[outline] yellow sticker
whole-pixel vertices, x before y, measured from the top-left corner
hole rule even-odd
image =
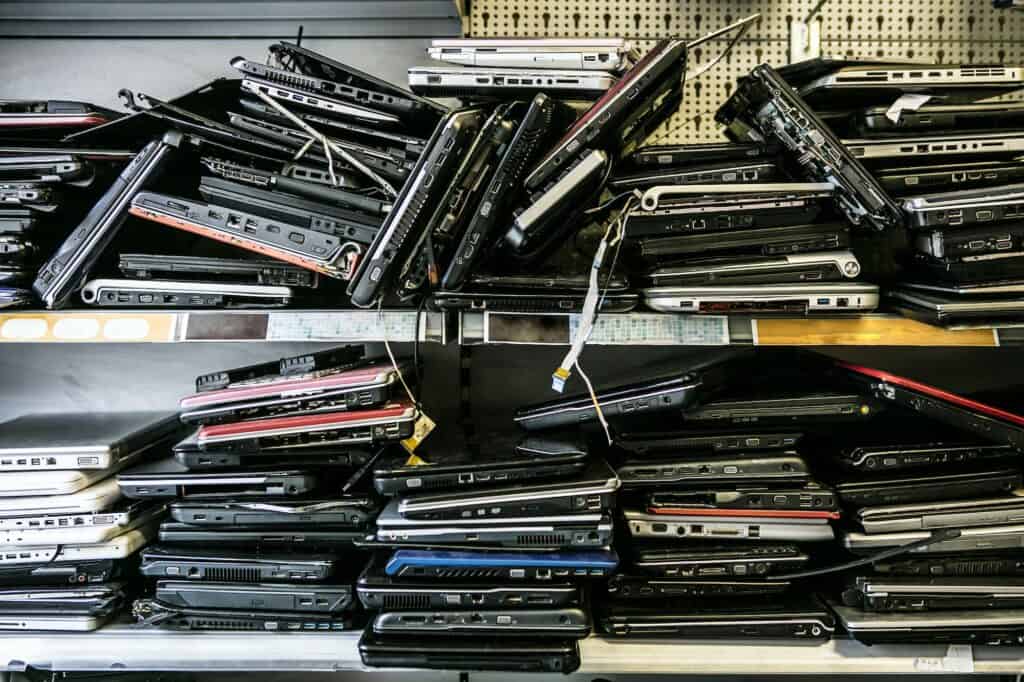
[[[410,454],[403,466],[410,467],[420,466],[429,464],[421,458],[415,454]]]
[[[401,441],[401,445],[412,455],[418,447],[429,435],[436,426],[435,422],[429,418],[426,414],[421,412],[414,426],[414,432],[410,437]]]

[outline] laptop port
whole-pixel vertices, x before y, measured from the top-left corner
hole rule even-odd
[[[551,569],[547,568],[537,568],[535,571],[535,575],[536,579],[542,580],[551,579]]]
[[[427,80],[426,78],[428,84],[440,84],[442,80],[441,76],[435,75],[427,75]]]
[[[465,484],[472,483],[474,478],[472,473],[467,473],[463,474],[458,474],[458,482],[461,484]]]
[[[444,624],[445,620],[444,616],[440,614],[437,614],[432,616],[432,622],[436,624]]]
[[[668,526],[664,523],[654,523],[651,527],[652,532],[659,533],[664,533],[668,531]]]
[[[504,85],[505,81],[505,77],[501,77],[495,76],[493,79],[493,85],[497,86]]]
[[[849,302],[848,298],[844,297],[840,297],[836,299],[836,307],[848,307]]]
[[[509,596],[505,598],[504,603],[506,605],[515,606],[522,605],[524,602],[523,597],[519,596]]]
[[[690,527],[691,534],[698,535],[702,535],[704,531],[703,525],[699,524],[692,524]]]
[[[426,623],[428,618],[424,615],[405,615],[401,617],[401,621],[408,623]]]

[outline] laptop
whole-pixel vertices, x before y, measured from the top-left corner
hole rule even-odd
[[[308,414],[373,408],[387,402],[398,379],[399,372],[410,377],[414,373],[410,362],[404,360],[397,369],[388,361],[372,361],[342,365],[306,373],[278,376],[246,385],[244,383],[217,390],[205,390],[183,398],[179,402],[181,421],[187,424],[212,424],[265,418],[283,415]]]
[[[0,566],[48,563],[59,563],[123,559],[134,554],[152,540],[156,534],[156,525],[151,523],[124,532],[102,543],[66,544],[22,546],[0,546]]]
[[[654,287],[677,286],[777,284],[791,282],[797,283],[853,279],[861,273],[861,266],[855,255],[849,251],[826,251],[805,254],[770,256],[721,256],[688,259],[684,264],[659,267],[646,273],[646,277]]]
[[[361,529],[324,527],[294,527],[270,526],[264,527],[198,526],[172,521],[165,521],[160,524],[158,536],[160,543],[173,546],[190,545],[205,547],[223,547],[235,548],[239,551],[254,551],[259,555],[288,553],[299,547],[313,551],[331,553],[351,550],[355,542],[362,540],[366,537],[366,531]]]
[[[642,546],[634,550],[631,564],[634,569],[647,575],[669,578],[685,578],[710,579],[731,577],[742,578],[762,578],[801,569],[810,558],[795,545],[763,542],[751,540],[731,542],[724,544],[701,542],[667,548]]]
[[[642,460],[627,461],[620,465],[616,472],[624,488],[638,487],[705,486],[710,484],[721,485],[728,483],[785,482],[801,483],[810,480],[810,475],[805,461],[794,451],[762,452],[749,455],[738,453],[725,455],[695,456],[688,454],[671,458],[646,458]]]
[[[345,447],[369,444],[381,441],[397,441],[409,437],[413,431],[413,424],[417,417],[417,410],[409,401],[399,400],[372,409],[278,417],[242,422],[201,426],[196,436],[198,447],[205,452],[234,452],[251,455],[261,453],[272,455],[288,451],[316,450],[322,453],[324,448],[335,446]]]
[[[198,429],[173,447],[174,460],[190,471],[207,471],[238,468],[249,469],[324,467],[358,468],[366,463],[373,456],[368,443],[366,447],[353,446],[297,447],[293,448],[283,447],[278,449],[242,452],[212,447],[205,450],[198,445]]]
[[[657,186],[746,183],[757,183],[778,179],[779,169],[775,163],[754,161],[746,162],[735,161],[643,171],[613,176],[608,183],[608,187],[616,193],[633,189],[644,189]]]
[[[923,230],[915,232],[913,236],[913,245],[919,252],[938,259],[963,259],[973,256],[991,255],[1002,253],[1016,253],[1024,251],[1024,223],[1015,222],[969,228]]]
[[[0,235],[11,235],[15,236],[22,235],[29,233],[36,229],[39,218],[39,214],[26,208],[0,208]]]
[[[668,431],[622,431],[616,435],[615,442],[616,447],[632,456],[643,455],[676,454],[682,451],[704,454],[722,454],[740,452],[753,452],[767,450],[793,450],[803,438],[803,433],[795,431],[774,431],[757,429],[714,431],[696,431],[691,429]]]
[[[683,411],[683,421],[707,424],[730,423],[734,425],[805,423],[816,421],[856,422],[872,418],[883,406],[856,393],[795,392],[764,395],[752,395],[746,399],[725,399],[706,402]]]
[[[504,227],[503,218],[513,195],[517,193],[528,168],[554,136],[560,135],[576,115],[564,103],[539,92],[534,97],[520,120],[513,136],[506,146],[486,187],[482,198],[471,211],[466,228],[453,252],[453,256],[440,282],[441,289],[451,291],[459,289],[472,272],[474,266],[493,247],[497,237],[496,230]]]
[[[879,290],[877,285],[845,282],[837,282],[832,284],[793,284],[783,285],[672,287],[655,287],[643,289],[644,302],[650,308],[659,312],[769,315],[773,314],[796,315],[810,315],[866,312],[874,310],[879,304]]]
[[[508,551],[470,551],[399,549],[392,554],[385,567],[385,572],[388,576],[405,578],[416,577],[451,579],[549,581],[562,578],[604,578],[612,574],[620,561],[613,548],[593,550],[564,550],[544,552]]]
[[[1001,408],[957,395],[929,385],[883,371],[848,363],[841,362],[837,365],[846,371],[849,377],[870,392],[875,398],[909,408],[923,416],[978,435],[988,440],[1005,443],[1024,450],[1024,417]]]
[[[316,288],[320,282],[316,273],[270,259],[215,258],[166,254],[121,253],[119,257],[119,268],[125,276],[134,280],[155,280],[171,278],[177,281],[229,281],[234,283],[299,288]]]
[[[512,225],[505,234],[505,242],[518,253],[525,255],[544,254],[577,223],[567,215],[574,214],[600,189],[601,179],[609,164],[609,156],[602,150],[593,150],[581,154],[577,161],[567,166],[566,170],[549,186],[539,187],[535,193],[530,195],[529,204],[515,215]]]
[[[49,585],[56,586],[106,583],[127,576],[128,572],[126,562],[121,560],[98,560],[96,561],[61,562],[56,563],[46,562],[35,564],[13,565],[0,567],[0,585],[18,587],[30,585]]]
[[[1024,497],[1010,495],[1006,496],[875,507],[864,507],[858,510],[856,517],[866,533],[888,533],[946,528],[962,528],[993,525],[1009,525],[1024,521]]]
[[[110,510],[98,513],[33,516],[0,519],[0,546],[32,546],[47,545],[104,543],[130,530],[155,522],[165,515],[166,509],[164,504],[142,501],[138,502],[122,502]]]
[[[381,495],[394,495],[409,492],[482,488],[492,486],[529,484],[537,480],[568,478],[583,471],[587,464],[588,452],[573,439],[542,436],[524,438],[511,451],[495,444],[489,437],[483,438],[479,451],[470,452],[468,448],[457,448],[438,452],[430,451],[415,458],[402,455],[377,461],[373,473],[374,487]]]
[[[314,585],[208,582],[192,580],[173,580],[161,579],[156,582],[154,598],[168,606],[184,608],[237,610],[254,609],[284,613],[312,613],[335,614],[350,610],[353,605],[354,599],[351,585]]]
[[[740,599],[759,596],[780,594],[788,590],[791,584],[788,580],[739,580],[724,578],[702,578],[658,577],[617,574],[610,578],[607,588],[609,597],[622,601],[630,601],[640,604],[649,603],[648,600],[733,598]]]
[[[686,234],[630,239],[630,245],[639,259],[652,264],[673,264],[696,257],[737,256],[787,257],[791,255],[843,250],[850,247],[850,227],[843,223],[815,223],[811,224],[734,230],[722,232],[693,232]]]
[[[1018,321],[1024,309],[1024,298],[976,298],[908,288],[894,288],[887,291],[887,296],[891,298],[899,311],[909,317],[942,326],[967,327],[974,325],[989,327],[1002,321]]]
[[[82,185],[89,185],[95,177],[95,170],[91,164],[72,154],[49,154],[41,152],[29,151],[27,153],[0,157],[0,181],[15,181],[49,183],[66,183]]]
[[[369,628],[361,636],[359,643],[360,656],[364,665],[375,668],[432,669],[449,671],[457,667],[461,670],[558,673],[569,673],[577,670],[580,664],[580,654],[575,640],[546,637],[535,638],[499,636],[491,637],[454,638],[443,637],[425,638],[419,635],[379,635]]]
[[[283,222],[281,218],[269,218],[244,209],[235,209],[220,205],[149,192],[140,192],[133,200],[130,213],[138,217],[215,240],[337,279],[349,279],[365,247],[366,237],[353,239],[337,235],[329,227],[332,223],[316,222],[317,230],[306,227],[313,218],[307,218],[303,225],[301,218],[296,217],[295,222]]]
[[[927,279],[958,284],[987,284],[1006,280],[1017,281],[1024,279],[1024,251],[966,256],[959,259],[936,259],[925,254],[917,253],[912,255],[908,264],[909,268]]]
[[[922,191],[950,191],[958,189],[972,189],[986,187],[995,187],[1006,184],[1018,184],[1024,181],[1024,164],[1017,161],[1005,161],[999,160],[961,163],[953,163],[906,167],[881,168],[876,171],[876,178],[886,190],[896,194],[918,194]]]
[[[633,133],[653,125],[652,116],[662,120],[671,113],[655,107],[656,102],[668,92],[677,88],[686,64],[687,44],[683,39],[661,40],[627,71],[588,109],[565,135],[544,157],[525,179],[525,185],[528,190],[535,191],[560,170],[566,167],[585,149],[606,146],[610,143],[619,148],[628,147],[633,140]]]
[[[172,459],[168,458],[140,465],[118,475],[117,480],[123,494],[130,498],[217,497],[264,497],[301,495],[311,491],[316,486],[317,478],[312,472],[296,470],[227,472],[219,473],[204,473],[190,472]]]
[[[513,486],[489,489],[443,492],[431,492],[400,498],[396,509],[402,517],[411,521],[447,521],[542,517],[582,513],[603,513],[614,507],[615,494],[619,487],[619,478],[603,459],[593,457],[584,471],[568,479],[544,483],[518,483]]]
[[[176,415],[158,412],[98,412],[94,413],[51,413],[22,415],[0,425],[0,471],[93,470],[108,471],[123,460],[130,460],[145,450],[166,440],[179,430]]]
[[[88,514],[107,511],[113,507],[122,496],[115,476],[110,476],[74,493],[59,495],[48,495],[13,497],[0,497],[0,518],[6,519],[17,517],[46,516],[56,516],[68,514]]]
[[[951,539],[940,540],[913,550],[916,553],[943,554],[1014,550],[1024,546],[1024,525],[1011,525],[1000,525],[962,528],[959,536]],[[933,535],[930,530],[884,533],[873,533],[845,532],[842,545],[855,554],[868,554],[915,542],[926,540]]]
[[[658,237],[708,232],[723,233],[738,230],[759,229],[813,223],[824,209],[823,200],[832,194],[823,190],[815,192],[775,192],[759,194],[742,194],[710,196],[692,196],[674,200],[668,205],[660,205],[655,208],[640,208],[631,212],[626,222],[626,232],[631,238]]]
[[[430,636],[469,636],[503,634],[559,637],[582,639],[591,633],[590,611],[580,607],[568,606],[558,608],[504,609],[492,610],[474,609],[470,610],[418,611],[398,610],[379,613],[373,620],[372,629],[377,634],[386,635],[390,634]]]
[[[232,499],[193,500],[189,499],[177,500],[169,504],[170,517],[175,521],[201,527],[294,526],[324,526],[362,528],[370,524],[380,507],[367,496],[352,496],[340,496],[335,499],[316,499],[262,498],[258,500]]]
[[[365,358],[365,347],[361,345],[345,345],[240,367],[221,369],[198,376],[195,381],[196,393],[215,391],[231,388],[250,387],[254,384],[277,381],[284,378],[295,379],[307,374],[329,370],[343,371],[372,364],[373,360]]]
[[[768,65],[754,67],[750,75],[742,81],[726,103],[716,112],[716,121],[727,126],[737,138],[750,136],[756,127],[758,137],[780,142],[793,154],[809,179],[834,183],[836,205],[854,225],[865,223],[879,230],[902,224],[903,218],[898,207],[857,159],[778,73]]]
[[[596,616],[602,629],[607,634],[619,637],[666,637],[690,639],[794,640],[820,643],[829,640],[835,629],[835,621],[828,609],[811,597],[795,597],[783,600],[771,597],[739,604],[731,599],[702,601],[697,607],[689,600],[670,600],[657,609],[651,609],[649,605],[611,602]]]
[[[844,604],[873,612],[919,612],[952,611],[964,609],[1018,609],[1024,606],[1024,580],[1004,577],[994,579],[986,578],[941,577],[936,578],[876,577],[858,576],[843,594]]]
[[[474,286],[474,290],[451,291],[441,290],[434,292],[430,299],[430,304],[433,308],[444,311],[479,311],[505,313],[544,313],[577,314],[583,312],[587,291],[567,289],[563,287],[546,291],[526,287],[488,290]],[[639,296],[623,285],[615,286],[626,281],[620,278],[612,278],[607,289],[601,285],[602,296],[597,307],[599,312],[624,313],[634,310],[639,302]]]
[[[891,132],[994,129],[1019,126],[1024,120],[1024,102],[965,103],[946,103],[943,99],[937,104],[927,103],[916,109],[902,109],[893,121],[887,116],[888,106],[869,107],[857,113],[859,125],[868,134],[883,134]]]
[[[326,581],[336,572],[338,560],[330,555],[314,555],[288,552],[277,554],[219,549],[211,551],[189,546],[174,546],[154,545],[142,550],[138,571],[142,576],[240,583],[290,582],[295,583]]]
[[[597,391],[596,398],[605,416],[631,416],[639,413],[662,412],[678,410],[694,402],[702,383],[699,374],[682,373],[672,376],[662,377]],[[565,427],[598,420],[592,397],[588,394],[571,396],[520,408],[515,413],[514,420],[522,428],[528,431]]]
[[[778,143],[770,141],[746,142],[727,142],[694,143],[675,145],[659,145],[645,146],[638,149],[628,158],[628,164],[637,168],[659,169],[663,167],[689,167],[704,163],[751,162],[769,159],[778,155],[782,149]]]
[[[1001,609],[968,610],[937,613],[879,613],[833,604],[832,609],[839,621],[852,638],[864,644],[932,644],[939,642],[946,644],[972,644],[1020,646],[1020,632],[1024,627],[1024,610],[1011,608]]]
[[[356,584],[357,595],[363,607],[370,611],[404,611],[454,608],[487,609],[542,608],[559,608],[578,605],[581,598],[579,586],[567,581],[503,584],[499,582],[477,582],[469,581],[440,583],[430,579],[411,577],[391,577],[386,574],[382,561],[372,559],[360,576]]]
[[[731,486],[710,486],[706,489],[689,491],[657,491],[647,494],[647,511],[652,514],[674,516],[678,515],[739,516],[762,516],[774,518],[821,518],[831,520],[840,519],[837,501],[832,491],[813,481],[801,486],[781,485],[738,484]]]
[[[993,552],[986,551],[970,554],[952,554],[945,556],[922,555],[909,557],[897,557],[873,563],[874,570],[882,576],[913,576],[918,577],[941,576],[955,577],[1024,576],[1024,560],[1021,560],[1019,551]]]
[[[167,605],[153,599],[136,599],[132,606],[132,614],[139,620],[142,627],[181,631],[222,631],[226,630],[260,632],[336,632],[352,629],[352,622],[348,614],[288,613],[248,609],[205,609]]]
[[[354,119],[364,123],[374,123],[393,126],[401,122],[397,115],[355,104],[345,100],[312,93],[304,87],[293,87],[270,80],[248,76],[242,79],[240,86],[241,92],[256,97],[261,93],[290,105],[297,104],[330,115]]]
[[[978,160],[987,160],[993,157],[1014,156],[1024,151],[1024,132],[982,132],[978,133],[948,133],[943,135],[911,136],[902,136],[896,139],[881,138],[877,139],[847,139],[842,142],[856,158],[870,161],[896,159],[928,160],[933,158],[962,157]]]
[[[998,187],[948,192],[910,198],[903,201],[903,208],[908,217],[908,225],[913,228],[928,228],[953,227],[1017,220],[1024,214],[1024,184],[1012,184]]]
[[[826,518],[793,518],[781,516],[715,516],[704,514],[675,515],[653,514],[643,511],[627,509],[623,511],[625,524],[633,538],[652,540],[671,538],[726,540],[761,540],[781,542],[824,542],[833,540],[835,536]]]
[[[124,584],[117,582],[80,586],[62,586],[8,587],[0,588],[0,613],[7,617],[25,615],[64,615],[87,614],[108,609],[123,602],[124,598]]]
[[[51,309],[62,307],[71,295],[81,287],[94,265],[113,239],[127,215],[129,204],[136,193],[161,174],[171,162],[183,138],[179,132],[171,131],[158,140],[153,140],[136,155],[49,260],[40,269],[32,288],[47,307]]]
[[[89,280],[82,288],[80,294],[82,301],[87,304],[100,307],[211,308],[245,308],[284,307],[292,303],[293,293],[290,287],[259,285],[235,284],[220,282],[199,282],[185,281],[113,279],[102,278]]]
[[[52,131],[68,128],[88,127],[105,123],[118,117],[117,113],[86,102],[62,100],[0,100],[0,129],[18,134],[34,131]]]
[[[541,91],[569,99],[594,99],[599,97],[615,84],[617,79],[611,74],[603,71],[581,70],[552,70],[534,67],[500,67],[470,66],[458,68],[432,66],[408,68],[408,80],[410,89],[417,94],[437,98],[456,98],[469,99],[492,98],[510,98],[531,96]]]
[[[631,42],[620,38],[497,38],[485,39],[435,39],[427,49],[427,54],[431,59],[468,66],[486,67],[550,69],[564,69],[619,72],[627,68],[634,59],[635,51]]]
[[[376,537],[378,541],[398,544],[409,543],[462,543],[488,545],[499,547],[592,548],[606,547],[612,540],[612,519],[601,511],[491,518],[446,520],[405,519],[399,512],[399,498],[392,498],[377,518]]]
[[[871,103],[888,103],[906,93],[937,95],[944,101],[970,101],[1007,93],[1024,88],[1024,69],[1012,66],[936,65],[905,66],[880,64],[842,67],[830,74],[822,76],[799,88],[800,95],[810,102],[823,102],[833,105],[840,102],[851,102],[860,105]]]
[[[880,506],[986,497],[1007,494],[1017,489],[1022,484],[1022,475],[1018,469],[990,465],[984,468],[976,466],[966,470],[958,469],[947,472],[897,473],[890,476],[845,476],[843,480],[835,482],[832,487],[844,506],[858,507]]]
[[[368,308],[380,297],[396,276],[396,269],[402,265],[413,251],[429,221],[432,209],[444,204],[449,196],[450,184],[465,154],[477,136],[484,121],[484,111],[479,108],[470,108],[451,113],[439,124],[398,196],[357,269],[348,288],[348,293],[354,305]]]
[[[986,463],[1019,458],[1020,451],[1008,445],[995,444],[985,441],[969,441],[901,443],[878,445],[866,445],[844,448],[839,454],[838,462],[845,467],[858,471],[894,471],[934,467],[938,469],[970,463]]]

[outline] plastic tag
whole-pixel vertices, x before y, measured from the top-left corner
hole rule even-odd
[[[408,438],[400,442],[402,447],[412,455],[425,438],[426,439],[436,426],[435,422],[424,413],[421,413],[414,426],[413,434]]]
[[[428,463],[416,454],[410,454],[406,461],[404,466],[409,467],[422,466],[428,464]]]
[[[972,645],[948,645],[946,656],[942,657],[919,657],[914,659],[914,670],[918,672],[951,673],[974,673],[973,651]]]
[[[890,106],[886,112],[886,118],[895,124],[899,122],[901,114],[904,110],[915,111],[929,101],[933,95],[908,93],[901,96]]]

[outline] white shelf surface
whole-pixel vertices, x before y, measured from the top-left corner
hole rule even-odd
[[[6,633],[0,636],[0,670],[23,671],[26,667],[56,671],[365,671],[356,648],[361,632],[329,633],[208,632],[174,632],[112,625],[93,633],[44,634]],[[593,636],[581,642],[581,674],[711,675],[716,674],[893,674],[963,672],[964,659],[949,659],[945,645],[914,646],[908,645],[867,646],[840,637],[822,645],[731,641],[694,642],[624,639]],[[978,673],[1014,675],[1024,672],[1024,647],[973,647],[973,670]]]

